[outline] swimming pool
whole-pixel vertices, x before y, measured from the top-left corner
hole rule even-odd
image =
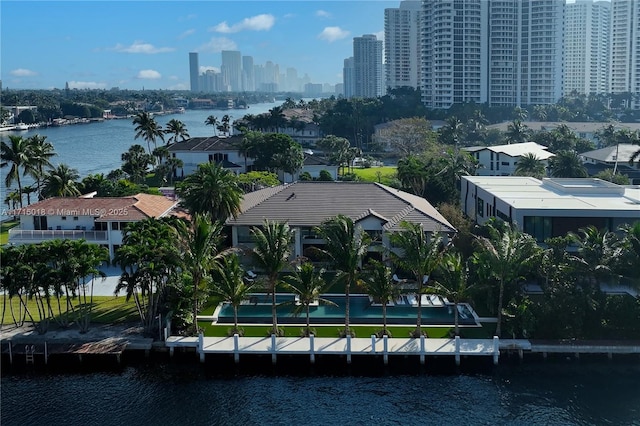
[[[249,324],[271,324],[271,296],[266,294],[255,294],[238,308],[238,322]],[[373,303],[368,295],[350,295],[350,323],[355,324],[382,324],[382,305]],[[332,301],[339,306],[322,304],[310,306],[310,318],[311,324],[343,324],[345,315],[345,295],[323,295],[322,298]],[[446,303],[437,296],[423,295],[429,297],[423,300],[427,305],[423,304],[422,311],[422,325],[454,325],[454,319],[453,304]],[[394,303],[387,306],[387,324],[415,325],[417,317],[417,301],[415,297],[405,295]],[[306,314],[304,310],[298,315],[293,314],[294,306],[281,304],[285,302],[294,300],[294,294],[276,294],[276,300],[279,305],[277,309],[278,320],[279,324],[304,324],[306,320]],[[459,324],[467,326],[479,326],[475,312],[468,304],[459,304]],[[216,309],[217,323],[228,324],[233,324],[233,307],[226,303]]]

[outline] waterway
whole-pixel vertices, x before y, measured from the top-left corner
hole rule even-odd
[[[115,371],[80,373],[22,373],[5,375],[1,380],[1,425],[119,425],[388,425],[640,425],[640,365],[637,360],[618,361],[561,359],[504,363],[489,372],[442,374],[391,374],[380,372],[373,374],[306,375],[212,374],[199,364],[153,363],[122,368]]]

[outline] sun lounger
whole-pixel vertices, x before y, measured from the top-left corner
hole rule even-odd
[[[422,295],[421,296],[421,302],[422,306],[427,306],[432,305],[432,304],[429,298],[429,295],[424,294]]]
[[[406,302],[403,296],[399,296],[395,301],[395,305],[405,305],[406,303]]]
[[[409,294],[411,295],[406,295],[406,297],[407,303],[413,306],[417,306],[418,305],[416,297],[414,294]]]
[[[430,299],[431,303],[435,306],[443,306],[444,304],[438,295],[430,295]]]

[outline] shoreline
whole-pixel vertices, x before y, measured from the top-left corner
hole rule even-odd
[[[82,335],[77,328],[55,330],[39,335],[31,324],[20,328],[4,327],[0,330],[0,349],[4,366],[3,373],[21,373],[36,370],[69,372],[77,369],[98,371],[106,366],[121,368],[143,362],[156,362],[162,364],[198,364],[208,371],[223,373],[228,369],[240,373],[261,374],[273,372],[286,375],[290,370],[311,375],[318,371],[338,375],[354,371],[387,372],[384,374],[458,373],[470,370],[488,371],[500,368],[501,364],[544,362],[557,360],[578,362],[582,360],[602,362],[623,361],[637,362],[640,355],[640,341],[606,341],[526,340],[502,339],[499,346],[499,363],[492,362],[492,353],[486,353],[482,356],[465,351],[456,356],[454,352],[445,353],[427,352],[423,358],[419,352],[390,353],[385,348],[406,339],[391,338],[386,342],[384,352],[381,343],[374,347],[374,353],[356,352],[356,339],[329,339],[342,345],[348,340],[354,341],[354,352],[334,351],[321,351],[321,339],[316,337],[317,351],[285,350],[295,342],[310,342],[308,338],[278,338],[277,351],[241,350],[242,345],[216,351],[211,349],[212,340],[234,344],[232,338],[208,338],[203,351],[198,346],[198,337],[165,336],[165,341],[143,336],[138,323],[113,325],[95,326]],[[272,338],[241,338],[251,346],[276,339]],[[444,341],[454,341],[454,339],[427,339],[426,343],[441,346]],[[467,343],[478,344],[486,339],[460,339]],[[412,343],[421,341],[415,338]]]

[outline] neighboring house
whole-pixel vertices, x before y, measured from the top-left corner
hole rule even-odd
[[[555,155],[549,152],[545,146],[532,142],[526,142],[512,144],[482,147],[468,147],[462,149],[468,152],[478,161],[479,165],[477,172],[477,176],[509,176],[514,174],[520,157],[528,153],[532,153],[548,167],[548,160]]]
[[[305,172],[308,172],[312,178],[318,178],[322,170],[328,171],[334,181],[338,179],[338,165],[329,165],[329,163],[317,156],[305,154],[305,157],[302,169],[292,175],[278,170],[278,177],[281,182],[290,183],[299,180],[300,175]]]
[[[620,130],[624,129],[634,131],[640,130],[640,123],[601,122],[531,122],[527,121],[522,123],[534,132],[545,131],[550,131],[561,125],[565,125],[575,133],[578,137],[592,141],[598,146],[599,140],[597,137],[597,133],[609,125],[613,125],[615,130]],[[506,133],[511,122],[505,122],[487,126],[487,130],[496,129]]]
[[[225,168],[237,174],[241,173],[245,173],[247,168],[253,164],[253,159],[249,157],[245,158],[239,151],[239,145],[242,140],[243,136],[232,136],[228,137],[220,136],[214,136],[210,137],[195,137],[184,141],[171,144],[168,149],[171,157],[180,159],[183,163],[183,167],[176,170],[175,177],[181,178],[190,174],[197,170],[199,164],[210,162],[216,162],[221,164]]]
[[[374,242],[370,249],[369,257],[382,259],[384,255],[382,248],[389,248],[389,233],[400,230],[399,223],[404,220],[422,224],[425,232],[441,232],[450,237],[456,232],[455,228],[429,203],[423,198],[377,183],[347,182],[297,182],[264,189],[246,194],[242,202],[241,211],[237,218],[228,220],[227,225],[231,227],[233,246],[252,246],[251,228],[262,226],[265,219],[287,223],[296,234],[291,257],[305,256],[313,260],[318,260],[314,248],[323,248],[324,242],[313,229],[325,220],[340,214],[350,217],[370,235]]]
[[[539,243],[550,237],[563,236],[570,231],[577,232],[580,228],[592,225],[600,229],[616,230],[620,225],[640,220],[640,186],[622,186],[598,179],[591,178],[545,179],[540,180],[530,177],[493,177],[463,176],[461,188],[461,207],[466,215],[480,225],[494,217],[517,224],[518,228],[534,236]]]
[[[615,169],[617,173],[627,175],[633,184],[640,184],[640,157],[637,158],[633,166],[629,166],[629,161],[632,155],[640,149],[640,146],[629,144],[619,144],[587,152],[580,154],[580,157],[585,165],[589,174],[594,175],[606,169]]]
[[[324,136],[317,123],[314,122],[314,111],[298,108],[288,109],[282,111],[289,123],[286,127],[280,128],[278,132],[288,135],[294,140],[304,147],[315,147],[316,142]]]
[[[29,244],[56,239],[82,239],[108,248],[111,259],[122,243],[122,231],[127,224],[153,217],[158,218],[172,214],[179,201],[164,196],[141,193],[133,196],[124,197],[102,198],[82,197],[78,198],[64,197],[54,197],[9,212],[10,215],[19,216],[20,224],[9,231],[9,244]]]

